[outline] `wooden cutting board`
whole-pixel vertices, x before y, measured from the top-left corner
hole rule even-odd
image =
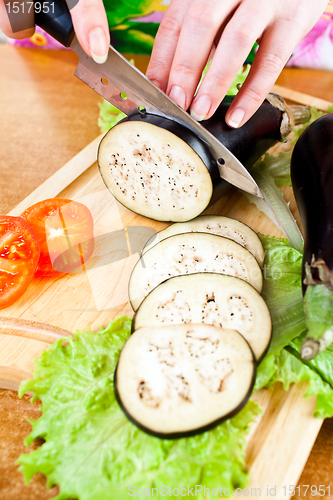
[[[72,332],[90,326],[95,330],[101,325],[105,325],[116,316],[133,314],[128,302],[127,287],[130,274],[145,241],[156,231],[163,229],[167,224],[150,220],[132,213],[116,202],[101,180],[96,163],[97,148],[102,135],[90,144],[14,209],[9,214],[17,215],[34,203],[52,197],[70,198],[86,204],[93,214],[95,225],[95,247],[93,264],[77,274],[66,275],[55,279],[47,278],[34,280],[22,298],[12,306],[0,312],[1,316],[46,323]],[[252,488],[260,488],[260,498],[285,498],[290,485],[296,485],[323,421],[312,417],[316,403],[315,398],[302,398],[307,386],[302,384],[293,386],[286,393],[279,384],[271,390],[261,390],[255,396],[264,410],[251,429],[246,450],[246,461],[251,472],[250,497]],[[52,340],[48,335],[21,330],[0,327],[0,387],[17,390],[20,381],[32,376],[33,359],[39,356]],[[224,197],[205,212],[226,215],[239,219],[258,231],[280,237],[282,233],[234,188]],[[327,101],[277,87],[273,89],[288,99],[325,110],[330,105]],[[284,188],[284,194],[295,216],[299,219],[291,188]],[[259,490],[253,491],[252,495],[259,495]]]

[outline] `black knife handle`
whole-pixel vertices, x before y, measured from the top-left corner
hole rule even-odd
[[[35,11],[35,23],[60,43],[66,47],[69,47],[74,36],[74,29],[70,13],[67,4],[64,0],[45,0],[41,2],[42,6],[40,13]]]

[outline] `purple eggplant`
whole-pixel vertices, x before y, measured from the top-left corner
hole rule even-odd
[[[208,148],[193,132],[171,120],[145,113],[138,113],[122,120],[105,135],[100,144],[98,155],[99,169],[106,186],[123,205],[135,212],[156,220],[181,222],[190,220],[202,213],[205,208],[215,202],[226,192],[230,185],[220,177],[218,167]],[[286,137],[296,124],[308,121],[310,115],[309,108],[302,106],[288,107],[280,96],[271,93],[266,100],[248,122],[239,129],[230,129],[225,122],[225,116],[234,96],[227,96],[212,118],[201,123],[235,155],[248,169],[272,146]]]
[[[301,217],[304,231],[304,250],[302,266],[302,276],[305,314],[309,333],[302,346],[301,354],[304,359],[311,359],[333,342],[333,112],[316,120],[306,128],[296,143],[291,160],[291,177],[295,197]]]

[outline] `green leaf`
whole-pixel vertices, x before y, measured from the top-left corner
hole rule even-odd
[[[146,32],[149,30],[143,29],[135,29],[128,27],[128,29],[116,30],[111,32],[111,37],[115,47],[119,52],[126,53],[132,53],[146,55],[150,55],[152,50],[154,41],[154,37],[156,34],[157,28],[152,33]],[[142,25],[145,25],[145,23],[140,23]],[[139,23],[135,23],[138,25]]]
[[[231,495],[237,487],[244,488],[249,480],[244,461],[245,438],[249,424],[259,412],[258,404],[251,400],[236,416],[210,431],[193,437],[174,440],[163,440],[148,435],[128,421],[115,399],[113,384],[114,371],[120,351],[131,330],[131,320],[125,317],[118,318],[106,328],[94,333],[90,330],[76,333],[74,339],[69,338],[66,345],[60,340],[41,355],[34,372],[34,378],[23,382],[20,388],[20,395],[27,391],[33,391],[36,397],[42,400],[42,416],[33,425],[33,430],[27,440],[28,445],[37,437],[45,438],[45,442],[40,448],[19,458],[21,469],[27,482],[37,471],[47,475],[48,485],[59,484],[61,492],[57,500],[78,498],[82,500],[124,500],[128,498],[128,489],[130,485],[149,489],[166,485],[173,488],[178,488],[203,484],[210,488],[222,486],[229,489]]]
[[[127,116],[127,115],[123,113],[117,108],[106,100],[102,100],[104,101],[100,103],[99,102],[100,112],[98,120],[98,125],[102,133],[106,132],[115,125],[121,120]]]
[[[139,17],[144,16],[155,10],[152,4],[152,0],[140,0],[140,2],[134,2],[131,0],[119,0],[116,2],[112,0],[103,0],[104,5],[107,16],[109,27],[112,28],[123,23],[124,21],[135,17]]]
[[[271,344],[265,357],[258,367],[255,390],[270,386],[276,382],[282,382],[286,391],[292,383],[308,381],[310,386],[305,396],[317,395],[317,407],[314,415],[320,418],[333,417],[333,345],[310,362],[301,359],[300,354],[301,346],[307,334],[307,328],[303,306],[302,285],[302,254],[291,246],[287,240],[268,236],[260,235],[265,251],[264,272],[264,282],[262,294],[270,310],[273,328]]]
[[[333,324],[333,291],[322,284],[308,286],[304,298],[304,304],[306,319],[306,324],[309,331],[307,337],[311,337],[315,340],[319,340],[328,330],[332,330]]]
[[[296,221],[290,210],[289,205],[284,199],[283,194],[277,186],[273,178],[266,167],[266,162],[270,160],[270,156],[266,155],[264,159],[259,161],[251,171],[253,177],[257,183],[264,197],[264,199],[258,197],[245,192],[242,192],[248,200],[256,205],[259,210],[266,214],[269,218],[285,235],[294,248],[301,251],[303,247],[303,238]]]
[[[239,92],[237,86],[242,85],[247,77],[251,68],[251,64],[244,65],[246,66],[241,67],[227,93],[227,95],[235,95]]]
[[[287,152],[282,152],[276,156],[271,155],[267,153],[265,154],[263,159],[258,160],[254,167],[256,169],[264,174],[269,175],[274,181],[277,186],[291,186],[290,163],[292,151],[291,150]]]
[[[276,370],[276,362],[281,351],[286,346],[296,337],[303,333],[306,328],[303,307],[303,299],[301,285],[301,276],[302,254],[291,246],[287,240],[259,234],[265,250],[265,258],[263,270],[264,280],[262,294],[269,308],[272,320],[272,340],[268,351],[264,359],[260,364],[258,368],[255,389],[258,389],[267,385]]]
[[[320,418],[327,418],[333,416],[333,387],[325,381],[318,373],[301,360],[298,357],[293,350],[286,350],[290,348],[285,348],[281,353],[277,360],[277,370],[275,374],[271,379],[270,384],[277,382],[281,382],[283,385],[285,390],[288,390],[291,383],[305,382],[309,382],[309,386],[305,395],[305,397],[317,396],[317,404],[314,416]]]

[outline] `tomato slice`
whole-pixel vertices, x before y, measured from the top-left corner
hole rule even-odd
[[[30,226],[21,217],[0,216],[0,309],[7,307],[15,302],[24,292],[32,280],[39,261],[40,252],[37,238]]]
[[[88,208],[81,203],[67,199],[48,199],[35,204],[30,207],[21,214],[21,217],[30,225],[37,236],[40,247],[40,256],[36,276],[54,276],[60,273],[67,273],[80,272],[92,254],[94,249],[93,220],[92,216]]]

